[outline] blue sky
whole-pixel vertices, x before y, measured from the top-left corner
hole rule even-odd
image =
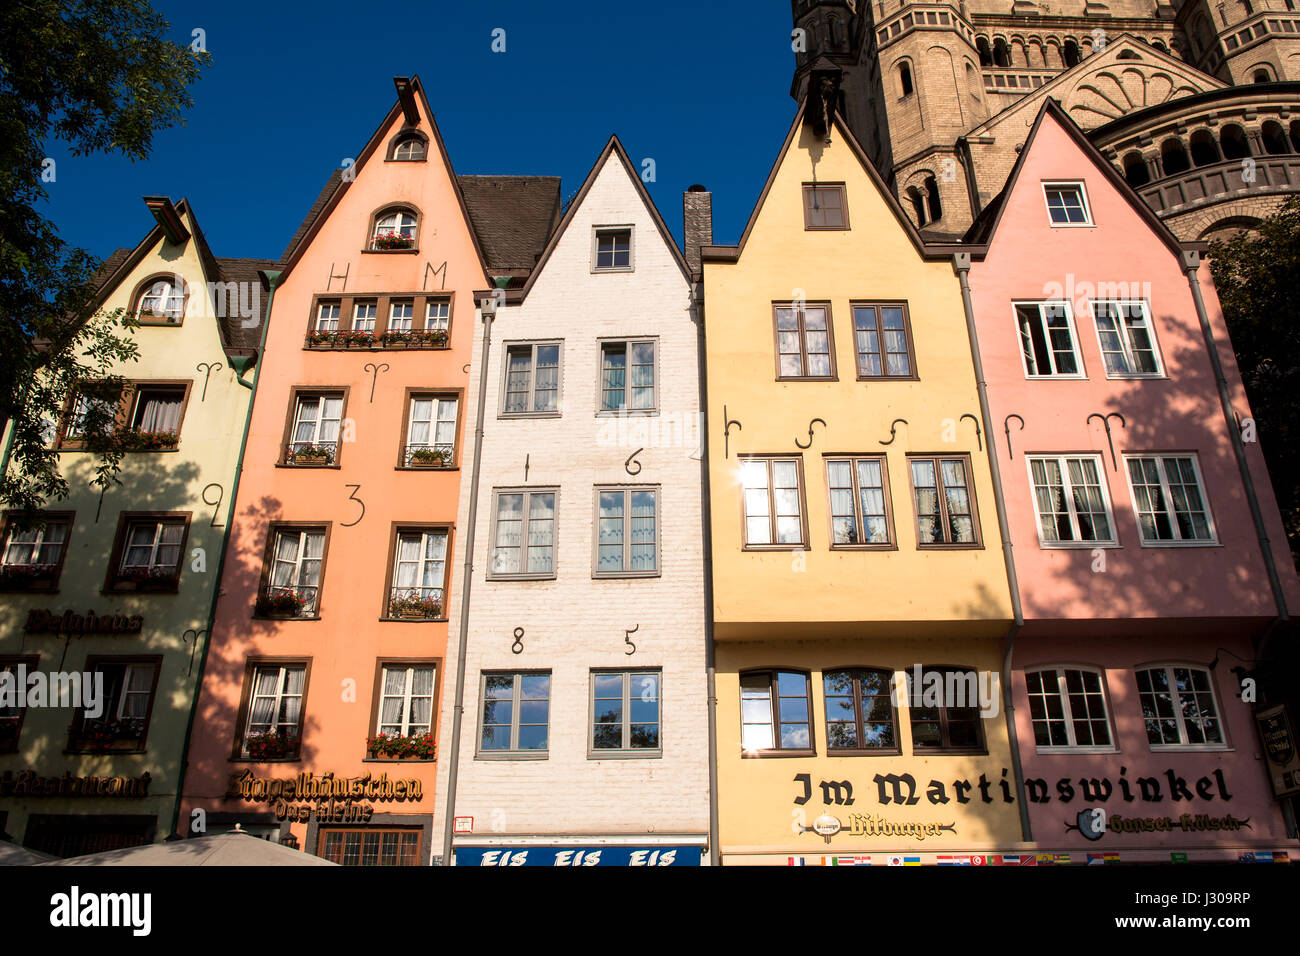
[[[216,256],[278,257],[333,168],[360,151],[396,98],[393,75],[420,75],[457,173],[560,175],[565,199],[576,192],[610,133],[618,133],[633,160],[654,159],[656,180],[647,187],[676,238],[681,239],[681,193],[695,182],[714,192],[715,241],[736,242],[795,111],[788,93],[793,67],[790,8],[783,0],[627,3],[560,0],[451,4],[434,0],[215,2],[153,1],[171,25],[171,39],[188,44],[196,27],[204,30],[213,62],[193,88],[194,104],[185,125],[157,135],[150,159],[135,164],[116,156],[73,157],[59,142],[48,145],[57,167],[47,210],[65,240],[103,258],[119,246],[134,246],[153,223],[139,197],[151,193],[190,198]],[[492,53],[492,30],[505,29],[506,52]]]

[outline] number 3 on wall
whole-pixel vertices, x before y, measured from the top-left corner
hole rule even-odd
[[[361,508],[360,514],[354,521],[347,523],[343,523],[341,527],[351,527],[356,525],[364,518],[365,510],[365,505],[363,501],[356,497],[359,492],[361,484],[349,484],[345,486],[353,490],[348,500],[356,502]]]

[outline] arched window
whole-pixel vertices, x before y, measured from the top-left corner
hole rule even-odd
[[[185,298],[184,282],[178,277],[159,277],[147,280],[140,290],[135,312],[137,320],[146,324],[180,324],[184,318]]]
[[[913,91],[913,84],[911,72],[909,64],[905,61],[899,64],[898,70],[902,96],[906,97],[911,95]]]
[[[1168,53],[1168,49],[1165,43],[1160,40],[1152,40],[1151,44],[1153,48],[1163,53]]]
[[[910,187],[907,191],[907,196],[913,210],[917,226],[920,227],[927,224],[924,201],[919,191],[914,187]]]
[[[1300,153],[1300,121],[1292,121],[1289,128],[1289,137],[1293,152]]]
[[[1289,153],[1289,144],[1280,124],[1275,121],[1269,121],[1264,123],[1261,129],[1261,137],[1266,153],[1273,155]]]
[[[1011,67],[1011,61],[1009,49],[1006,40],[1002,38],[998,38],[994,41],[993,52],[993,57],[994,65],[998,67],[1007,68]]]
[[[1267,69],[1259,68],[1254,71],[1252,75],[1252,83],[1267,83],[1271,82],[1271,77]]]
[[[1132,151],[1124,156],[1123,161],[1124,175],[1130,186],[1137,188],[1147,184],[1150,180],[1149,171],[1145,159],[1139,151]]]
[[[406,130],[396,135],[389,143],[388,159],[395,161],[424,161],[427,156],[427,137],[421,132],[414,130]]]
[[[1192,167],[1185,147],[1182,141],[1176,138],[1172,138],[1165,141],[1161,147],[1162,166],[1165,175],[1173,175],[1184,172]]]
[[[1220,145],[1223,157],[1230,160],[1244,158],[1250,155],[1249,143],[1242,127],[1236,124],[1225,124],[1220,133]]]
[[[971,96],[977,101],[979,100],[980,76],[978,72],[968,60],[965,65],[968,88]]]
[[[1064,50],[1063,57],[1066,68],[1070,68],[1078,64],[1081,58],[1078,43],[1072,39],[1066,39],[1064,46]]]
[[[1210,165],[1219,162],[1220,156],[1212,133],[1206,129],[1201,129],[1194,132],[1190,139],[1190,149],[1192,162],[1198,167]]]
[[[993,58],[988,38],[983,36],[979,36],[976,43],[979,59],[980,66],[993,66]]]
[[[370,240],[370,248],[374,250],[414,249],[417,236],[418,218],[415,212],[409,208],[401,207],[382,211],[376,214]]]
[[[936,180],[932,175],[925,179],[926,196],[928,211],[928,217],[931,222],[939,220],[942,216],[942,207]]]
[[[1241,5],[1246,16],[1253,16],[1253,7],[1250,0],[1241,0]]]

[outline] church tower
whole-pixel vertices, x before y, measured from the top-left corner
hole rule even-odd
[[[1300,12],[1298,0],[1186,0],[1178,12],[1178,22],[1186,36],[1190,61],[1201,70],[1233,85],[1300,80],[1300,22],[1294,15]]]

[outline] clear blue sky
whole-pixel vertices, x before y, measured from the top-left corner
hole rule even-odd
[[[647,187],[680,243],[682,191],[700,182],[714,192],[715,241],[736,242],[795,111],[788,93],[793,67],[790,5],[782,0],[659,0],[629,4],[566,0],[448,3],[437,0],[319,0],[310,4],[287,0],[153,0],[177,42],[189,43],[194,28],[203,28],[213,62],[195,85],[187,124],[158,135],[150,159],[134,164],[117,156],[74,157],[58,142],[48,148],[58,167],[47,210],[65,240],[103,258],[119,246],[134,246],[153,223],[139,197],[151,193],[190,198],[215,255],[278,258],[333,168],[358,153],[396,99],[393,75],[420,75],[457,173],[561,175],[564,198],[575,193],[610,133],[618,133],[633,160],[655,159],[657,180]],[[491,52],[492,30],[506,30],[506,53]]]

